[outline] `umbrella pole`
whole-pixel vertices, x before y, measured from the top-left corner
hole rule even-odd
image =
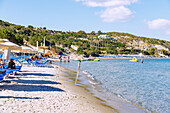
[[[78,66],[77,77],[76,75],[75,86],[77,82],[80,69],[80,65],[81,61],[79,61]]]

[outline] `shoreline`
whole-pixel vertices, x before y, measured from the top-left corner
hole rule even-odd
[[[78,85],[76,85],[86,91],[85,93],[87,93],[94,97],[95,98],[100,101],[100,104],[106,107],[111,109],[115,112],[125,113],[123,112],[130,113],[137,113],[135,112],[142,113],[146,113],[150,111],[148,111],[142,107],[129,102],[120,98],[121,97],[114,96],[110,93],[106,91],[106,92],[102,91],[104,92],[97,92],[98,93],[100,94],[96,95],[96,90],[95,92],[94,90],[95,89],[93,84],[93,87],[94,89],[88,87],[90,86],[89,85],[82,83],[81,80],[78,80]],[[75,78],[74,78],[76,76],[76,71],[72,70],[72,69],[61,66],[66,72],[67,70],[66,74],[68,74],[68,76],[65,77],[68,77],[70,79],[74,86],[74,82]],[[111,102],[110,98],[108,103],[107,99],[108,100],[102,93],[105,93],[109,95],[112,97],[113,97],[112,102]],[[78,78],[82,78],[80,76],[81,76],[79,72],[80,77]],[[97,86],[95,87],[100,87],[101,86]],[[73,74],[75,76],[73,77]],[[71,75],[72,75],[71,77],[70,74]],[[70,72],[72,73],[69,73]]]
[[[100,59],[133,59],[131,58],[109,58],[97,57]],[[144,59],[170,59],[170,58],[141,58]],[[139,59],[141,59],[140,57]]]
[[[96,96],[94,96],[94,93],[89,90],[88,87],[89,86],[86,86],[80,82],[80,81],[78,78],[77,85],[74,84],[75,78],[74,78],[76,75],[78,73],[73,70],[62,66],[56,65],[59,66],[62,72],[65,73],[64,76],[71,86],[77,87],[77,89],[82,90],[82,94],[83,93],[90,96],[94,99],[96,100],[94,101],[98,101],[97,105],[98,104],[105,107],[107,109],[111,110],[113,112],[118,113],[120,112],[116,109],[106,104],[105,101],[100,98]]]
[[[74,83],[70,82],[66,76],[65,78],[65,74],[59,66],[50,65],[54,67],[55,68],[39,67],[23,67],[20,72],[17,73],[20,75],[10,76],[11,79],[9,79],[5,82],[0,83],[0,110],[2,113],[11,112],[38,112],[42,113],[47,112],[56,113],[54,112],[61,113],[65,113],[69,112],[74,113],[74,112],[93,113],[105,113],[103,112],[111,113],[114,111],[113,110],[105,106],[101,105],[99,100],[94,97],[86,92],[85,90],[80,87],[75,86]]]
[[[134,57],[130,58],[130,56],[122,57],[117,57],[115,58],[111,56],[107,56],[109,57],[97,57],[100,59],[132,59]],[[170,57],[166,58],[155,57],[149,58],[151,57],[145,57],[141,59],[170,59]],[[133,56],[136,57],[141,57],[139,56]],[[140,59],[142,58],[137,58]]]

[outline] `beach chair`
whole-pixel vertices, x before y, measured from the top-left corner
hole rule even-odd
[[[3,81],[3,77],[0,77],[0,82]]]
[[[8,75],[11,74],[15,75],[15,72],[20,71],[22,67],[23,66],[16,66],[16,69],[8,69],[8,65],[5,64],[2,69],[1,67],[0,70],[1,71],[7,70],[6,71],[7,76]]]
[[[2,71],[6,70],[6,74],[11,74],[15,71],[17,71],[17,69],[2,69],[1,67],[0,71]]]
[[[0,82],[3,81],[4,77],[6,74],[7,73],[0,73]]]
[[[20,64],[26,65],[30,65],[32,64],[27,61],[23,63],[24,62],[20,62],[17,58],[16,61]]]
[[[16,71],[20,71],[22,67],[23,66],[16,66],[16,70],[15,68]],[[8,65],[5,64],[3,67],[3,69],[8,69]]]
[[[19,71],[21,70],[22,66],[16,66],[16,70]]]
[[[9,68],[8,67],[8,65],[4,64],[3,67],[5,69]]]
[[[40,63],[36,61],[37,62],[32,62],[32,64],[36,66],[40,66],[44,65],[48,62],[50,61],[48,60],[46,60],[42,63]]]

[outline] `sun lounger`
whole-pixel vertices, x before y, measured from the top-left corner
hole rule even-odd
[[[0,82],[3,81],[5,74],[6,76],[6,71],[5,73],[0,73]]]
[[[3,77],[0,77],[0,82],[3,81]]]
[[[19,71],[21,70],[22,66],[16,66],[16,70]],[[8,65],[5,64],[3,67],[3,69],[8,69]]]
[[[15,71],[17,71],[17,69],[0,69],[0,71],[2,71],[6,70],[6,74],[11,74]]]
[[[0,74],[0,82],[3,81],[4,77],[4,76]]]
[[[3,79],[6,74],[7,73],[0,73],[0,81],[4,80]]]
[[[19,72],[21,70],[22,66],[16,66],[16,68]]]
[[[17,58],[16,61],[19,62],[19,64],[27,65],[31,65],[32,64],[27,61],[23,63],[24,62],[20,62]]]
[[[3,67],[5,69],[9,68],[8,67],[8,65],[4,64]]]
[[[48,60],[46,60],[42,63],[40,63],[36,61],[37,62],[32,62],[33,65],[44,65],[48,62],[50,61]]]

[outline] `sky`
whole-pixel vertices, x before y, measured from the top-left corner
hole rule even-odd
[[[26,26],[31,25],[35,27],[46,27],[47,29],[61,31],[74,31],[76,32],[80,30],[84,30],[86,32],[96,31],[100,30],[103,32],[121,32],[133,34],[138,36],[142,36],[146,37],[153,38],[170,41],[170,0],[0,0],[0,19],[14,24]]]

